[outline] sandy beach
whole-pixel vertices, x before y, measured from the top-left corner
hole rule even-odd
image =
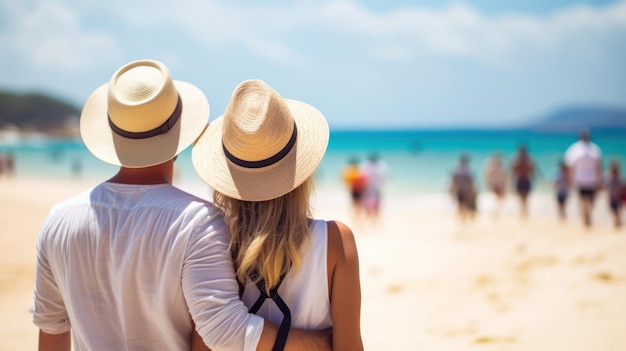
[[[362,331],[366,350],[626,350],[626,230],[613,229],[604,195],[596,203],[594,228],[586,230],[579,219],[574,200],[568,207],[570,219],[562,224],[557,220],[552,197],[534,194],[531,199],[529,219],[519,218],[516,200],[509,194],[502,212],[496,217],[492,213],[494,202],[487,195],[480,198],[478,217],[472,223],[462,223],[456,220],[453,203],[445,194],[388,196],[384,198],[382,215],[378,223],[358,221],[351,217],[347,195],[319,189],[315,201],[315,213],[317,217],[342,220],[351,226],[356,236],[360,254],[362,289]],[[35,239],[50,207],[56,202],[89,188],[95,181],[18,179],[0,179],[0,307],[4,317],[0,323],[0,350],[35,350],[37,346],[37,329],[32,324],[28,309],[31,303],[35,258]]]

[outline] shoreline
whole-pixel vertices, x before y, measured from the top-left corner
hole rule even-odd
[[[503,135],[492,130],[440,131],[415,130],[390,132],[384,131],[336,131],[331,138],[327,151],[318,168],[315,178],[320,187],[340,191],[344,190],[341,173],[350,158],[356,157],[363,161],[371,152],[377,152],[390,168],[385,189],[390,196],[403,196],[407,191],[414,194],[446,192],[449,187],[451,173],[458,163],[459,154],[466,153],[470,158],[470,168],[475,178],[478,191],[485,191],[484,174],[485,161],[495,152],[499,152],[503,157],[508,170],[520,142],[527,144],[538,171],[533,187],[533,194],[551,194],[553,190],[552,181],[564,152],[576,139],[576,134],[549,133],[513,131]],[[45,168],[48,175],[57,179],[74,176],[78,171],[83,178],[100,179],[114,173],[118,168],[101,162],[90,153],[78,138],[62,139],[33,138],[10,144],[0,144],[0,152],[11,151],[16,155],[16,170],[18,175],[38,177],[41,169]],[[626,143],[620,131],[597,131],[596,141],[603,151],[605,168],[612,159],[618,160],[626,166],[626,156],[623,151]],[[176,164],[185,182],[197,179],[191,160],[191,147],[182,152]],[[514,185],[509,176],[507,187],[508,194],[513,194]]]
[[[445,193],[394,195],[384,194],[381,218],[377,223],[355,220],[350,214],[348,194],[318,187],[314,200],[314,215],[319,218],[341,220],[353,229],[359,250],[362,293],[362,331],[365,348],[369,350],[528,350],[539,351],[596,349],[614,351],[626,349],[626,334],[622,333],[626,311],[626,229],[614,230],[603,196],[595,205],[596,224],[591,230],[586,230],[578,218],[574,200],[569,204],[570,220],[564,223],[557,221],[554,200],[548,196],[531,196],[530,217],[524,221],[518,214],[516,199],[509,195],[499,216],[495,218],[491,212],[492,199],[485,195],[479,199],[479,214],[473,222],[462,223],[456,219],[454,201]],[[48,180],[40,177],[20,177],[13,179],[0,178],[0,251],[0,307],[6,315],[0,325],[0,349],[37,349],[37,330],[32,323],[28,309],[32,300],[36,236],[51,206],[55,203],[86,190],[99,182],[93,179]],[[190,193],[208,194],[203,184],[182,181],[179,186]]]

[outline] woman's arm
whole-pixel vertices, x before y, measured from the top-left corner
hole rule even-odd
[[[328,221],[328,269],[329,289],[333,327],[333,350],[363,350],[360,327],[361,291],[360,286],[358,254],[353,232],[342,222]]]

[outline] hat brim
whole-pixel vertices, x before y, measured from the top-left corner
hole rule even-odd
[[[82,111],[80,121],[80,134],[86,146],[93,155],[105,162],[118,166],[133,168],[147,167],[163,163],[173,158],[192,144],[202,132],[207,125],[209,117],[209,103],[202,91],[190,83],[178,81],[174,81],[182,103],[182,112],[179,120],[167,133],[143,139],[132,139],[121,136],[112,131],[109,125],[107,103],[108,82],[94,91],[85,104]]]
[[[329,127],[321,112],[311,105],[296,100],[284,99],[292,113],[297,129],[297,137],[294,147],[284,158],[272,165],[261,168],[247,168],[234,164],[225,156],[222,144],[222,137],[223,115],[211,122],[204,132],[196,141],[192,150],[192,160],[194,167],[200,178],[214,190],[230,197],[247,201],[265,201],[280,197],[296,188],[312,175],[324,156],[329,140]]]

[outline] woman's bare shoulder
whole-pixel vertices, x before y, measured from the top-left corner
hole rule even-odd
[[[341,260],[342,261],[348,261],[357,259],[357,249],[354,234],[348,226],[339,221],[327,221],[328,235],[328,250],[329,256],[333,257],[335,261]]]

